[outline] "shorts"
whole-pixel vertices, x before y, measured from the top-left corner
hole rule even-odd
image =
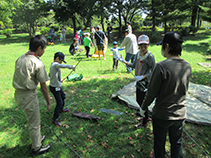
[[[104,50],[104,45],[97,45],[98,49],[99,50],[105,51]]]

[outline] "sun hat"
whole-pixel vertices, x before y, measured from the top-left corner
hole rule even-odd
[[[138,38],[138,44],[149,44],[149,37],[146,35],[140,35]]]
[[[63,61],[65,63],[67,62],[63,59],[65,59],[65,55],[61,52],[57,52],[56,54],[55,52],[55,58],[58,57],[59,57],[59,59]]]

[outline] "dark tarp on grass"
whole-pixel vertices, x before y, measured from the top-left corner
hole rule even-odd
[[[195,124],[211,125],[211,87],[190,83],[189,86],[188,94],[186,98],[187,100],[187,121],[190,122],[197,123]],[[116,100],[121,103],[131,108],[137,109],[138,110],[139,109],[139,105],[136,101],[136,86],[135,88],[136,81],[135,81],[131,83],[130,83],[124,87],[116,93],[112,94],[111,98]],[[154,106],[154,101],[149,107],[149,111],[152,111],[152,107]]]

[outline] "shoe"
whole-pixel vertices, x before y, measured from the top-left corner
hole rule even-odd
[[[61,112],[59,113],[65,112],[69,112],[69,109],[67,108],[59,111]]]
[[[39,155],[44,153],[48,151],[50,148],[51,147],[49,143],[48,145],[47,145],[44,147],[42,147],[37,151],[32,150],[32,153],[35,155]]]
[[[101,60],[100,57],[99,60]]]
[[[129,74],[131,72],[129,71],[125,72]]]
[[[44,142],[44,141],[46,137],[44,134],[41,138],[41,143]]]
[[[103,59],[106,60],[106,58]]]
[[[54,119],[52,123],[56,125],[61,126],[61,124],[58,120],[57,118],[55,121]]]

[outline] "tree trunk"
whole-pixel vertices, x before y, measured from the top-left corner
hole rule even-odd
[[[191,22],[191,26],[194,27],[195,27],[196,20],[197,16],[197,7],[194,7],[192,11]]]
[[[152,31],[155,31],[155,13],[154,4],[154,0],[152,0],[152,20],[153,26],[152,27]]]
[[[200,26],[200,9],[199,7],[197,18],[197,28],[201,27]]]
[[[122,38],[122,25],[121,14],[120,10],[118,10],[119,12],[119,33],[118,37],[121,38]]]
[[[74,32],[74,36],[76,33],[76,19],[74,15],[71,17],[73,24]]]

